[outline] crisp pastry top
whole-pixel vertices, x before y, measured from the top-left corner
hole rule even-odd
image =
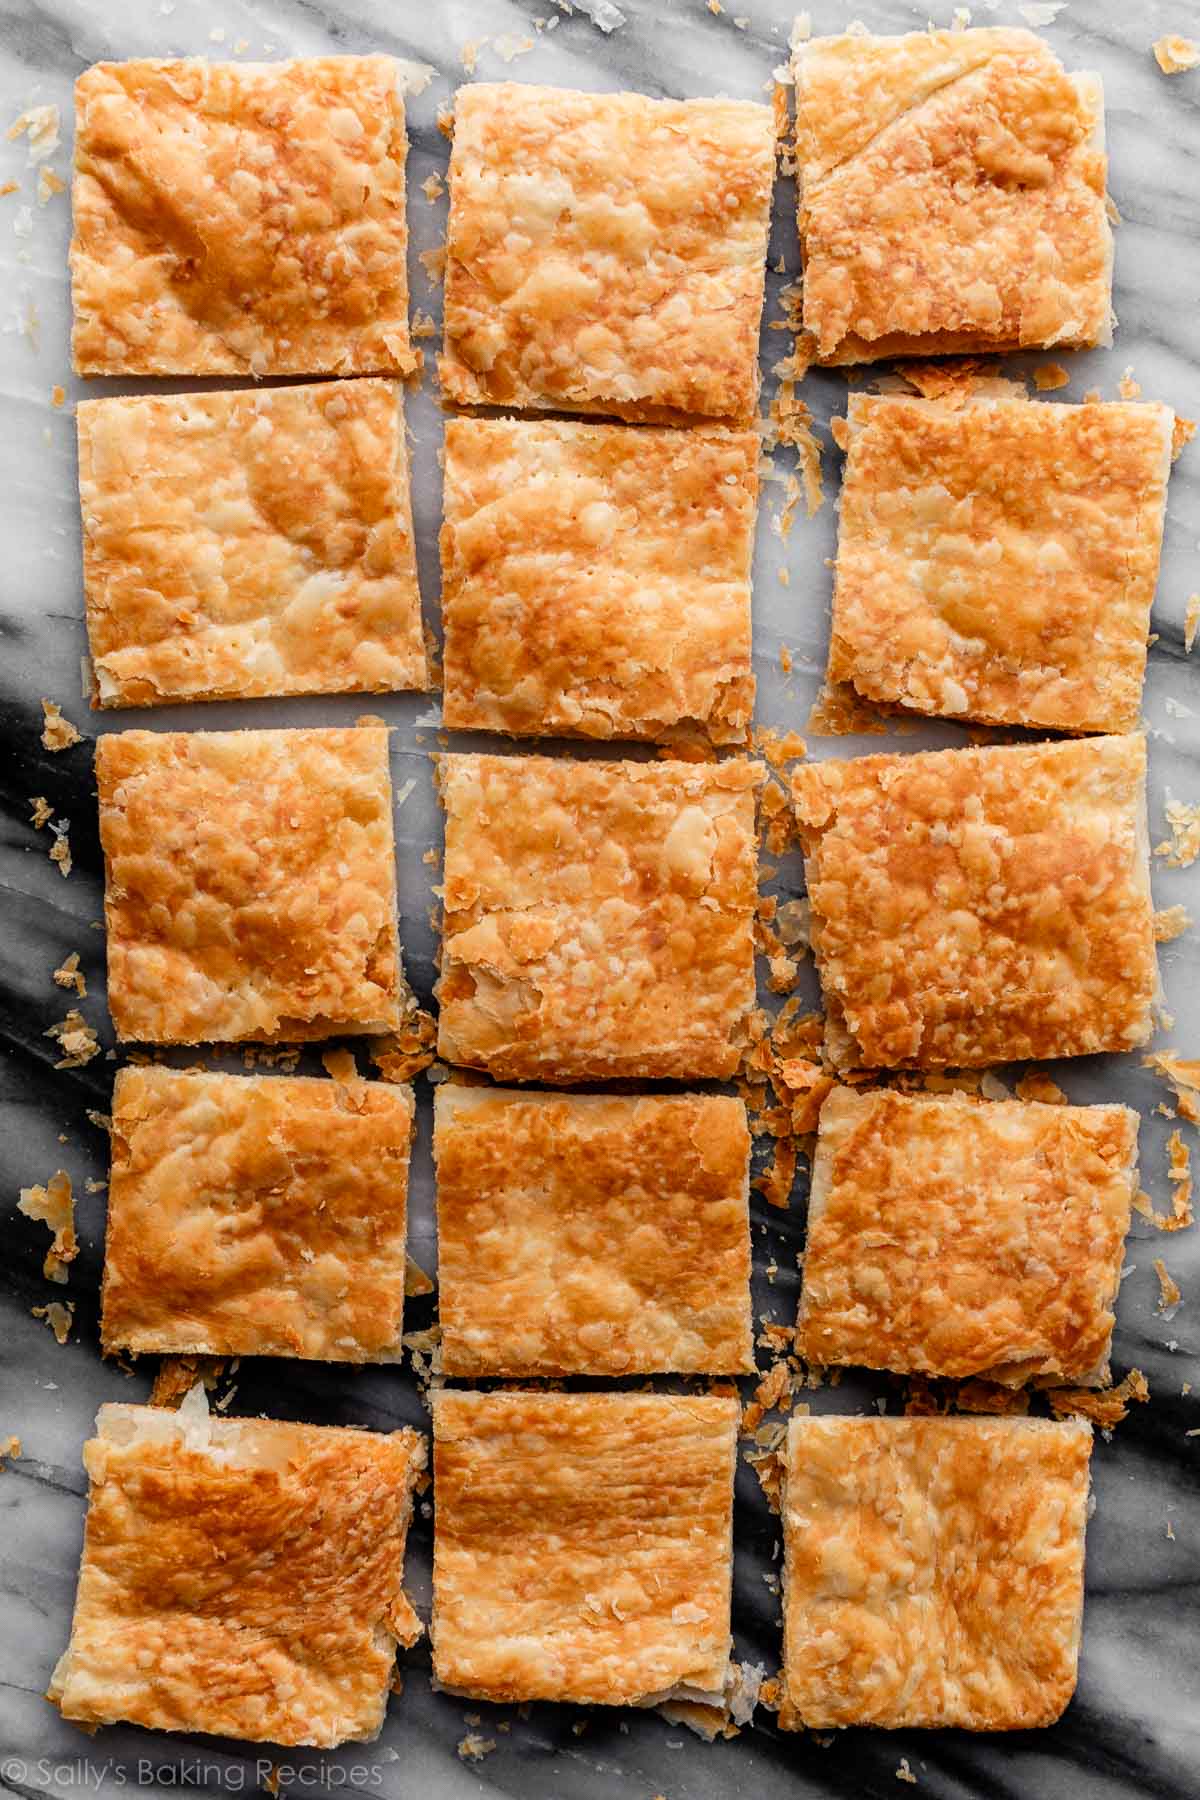
[[[446,423],[442,601],[445,630],[445,722],[450,727],[501,730],[517,735],[662,736],[697,725],[718,743],[744,741],[753,709],[754,679],[751,668],[750,580],[760,440],[753,431],[660,429],[603,423],[460,418]]]
[[[628,1705],[681,1686],[719,1695],[728,1668],[732,1564],[732,1506],[739,1407],[734,1398],[506,1391],[486,1394],[444,1390],[434,1398],[435,1492],[433,1655],[437,1683],[460,1694],[501,1702],[541,1699]]]
[[[449,173],[450,209],[445,289],[445,353],[439,366],[444,397],[451,403],[600,412],[636,419],[705,415],[750,423],[758,392],[757,354],[774,165],[773,116],[765,106],[723,99],[656,100],[632,93],[590,94],[537,86],[477,83],[458,89]]]
[[[48,1694],[66,1718],[91,1726],[125,1720],[151,1728],[320,1747],[375,1737],[382,1725],[397,1642],[412,1643],[422,1629],[401,1587],[413,1485],[426,1461],[425,1440],[411,1429],[388,1434],[260,1420],[196,1416],[188,1400],[180,1412],[133,1405],[104,1405],[83,1454],[91,1489],[71,1640],[55,1671]]]
[[[753,1370],[748,1199],[749,1134],[743,1102],[717,1095],[596,1096],[531,1093],[443,1084],[435,1092],[434,1150],[437,1167],[439,1321],[442,1329],[442,1366],[447,1375],[625,1374],[656,1371],[739,1372]]]
[[[801,240],[804,252],[803,321],[822,360],[840,364],[904,354],[1111,342],[1111,234],[1106,213],[1102,96],[1098,77],[1067,75],[1045,42],[1025,30],[989,28],[877,37],[849,33],[798,44],[794,54]]]
[[[412,1088],[380,1082],[189,1073],[153,1066],[124,1068],[115,1079],[101,1339],[106,1347],[177,1354],[280,1355],[355,1362],[398,1359],[404,1291],[406,1195],[414,1110]]]
[[[789,1427],[783,1511],[785,1557],[784,1694],[778,1721],[785,1729],[862,1725],[890,1727],[955,1726],[976,1730],[1031,1728],[1054,1723],[1074,1692],[1083,1599],[1083,1570],[1091,1428],[1086,1423],[1020,1419],[824,1417],[795,1417]]]
[[[986,398],[955,407],[915,398],[855,395],[849,401],[850,441],[840,502],[839,540],[829,674],[869,699],[929,713],[1074,731],[1125,731],[1138,723],[1150,611],[1157,577],[1175,415],[1167,406],[1130,403],[1056,404]]]
[[[386,729],[355,728],[189,733],[126,732],[101,736],[96,751],[101,840],[105,856],[109,1006],[120,1038],[154,1043],[298,1039],[396,1028],[401,1019],[401,993],[391,795]]]
[[[1144,815],[1145,740],[1132,736],[883,756],[805,765],[792,775],[813,916],[812,942],[826,1005],[828,1050],[839,1067],[964,1066],[1129,1049],[1147,1040],[1157,976]]]
[[[1034,1377],[1095,1383],[1105,1376],[1126,1232],[1135,1185],[1138,1115],[1124,1105],[1071,1106],[1014,1101],[990,1103],[959,1095],[919,1096],[838,1087],[821,1109],[810,1201],[796,1350],[814,1364],[850,1364],[958,1378],[984,1374],[1013,1384]]]
[[[386,56],[337,56],[258,64],[147,60],[96,64],[77,81],[72,259],[73,365],[81,375],[147,374],[242,375],[408,373],[417,367],[408,332],[404,168],[407,143],[396,61]]]
[[[348,383],[85,401],[76,408],[93,705],[152,705],[174,700],[425,687],[427,675],[411,517],[400,383],[370,379]]]
[[[440,984],[439,1054],[448,1061],[487,1068],[497,1077],[566,1081],[611,1077],[729,1077],[738,1066],[755,997],[752,920],[756,899],[755,793],[762,767],[738,759],[717,764],[575,761],[538,757],[451,755],[440,758],[441,793],[446,810],[444,949]]]

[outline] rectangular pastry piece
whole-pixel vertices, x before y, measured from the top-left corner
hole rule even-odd
[[[848,451],[841,497],[829,674],[869,700],[925,713],[1072,732],[1132,730],[1138,724],[1150,613],[1157,579],[1175,415],[1166,405],[1128,403],[1047,404],[1016,399],[980,399],[955,407],[917,398],[856,395],[848,401]]]
[[[399,1359],[406,1258],[406,1197],[414,1108],[412,1088],[379,1082],[193,1073],[152,1066],[123,1068],[115,1082],[101,1335],[105,1349],[176,1354],[281,1355],[351,1363]]]
[[[755,999],[753,919],[757,896],[755,793],[763,771],[752,763],[601,762],[529,757],[450,755],[440,759],[440,788],[446,811],[445,910],[438,1047],[445,1061],[488,1069],[496,1078],[566,1082],[619,1077],[728,1078],[739,1064]]]
[[[446,425],[442,608],[445,628],[445,724],[529,735],[666,738],[699,729],[717,743],[744,742],[753,709],[750,582],[760,441],[755,431],[658,429],[607,423],[461,418]]]
[[[894,37],[846,34],[799,43],[794,52],[800,238],[803,257],[803,323],[819,360],[840,365],[900,356],[1110,344],[1112,238],[1106,210],[1103,96],[1098,75],[1066,73],[1046,43],[1025,29],[928,30]]]
[[[857,1725],[1012,1730],[1050,1725],[1061,1715],[1075,1689],[1083,1602],[1084,1537],[1088,1502],[1091,1429],[1087,1423],[1005,1418],[794,1417],[788,1432],[784,1492],[784,1671],[779,1723],[784,1730]]]
[[[436,1090],[434,1144],[437,1172],[439,1312],[444,1372],[452,1376],[620,1375],[660,1371],[731,1373],[753,1371],[748,1198],[749,1134],[743,1102],[729,1097],[691,1094],[627,1097],[533,1093],[445,1084]]]
[[[978,1102],[963,1095],[925,1096],[838,1087],[822,1107],[813,1169],[797,1340],[797,1352],[816,1364],[846,1364],[956,1378],[984,1375],[1013,1385],[1032,1377],[1094,1384],[1106,1379],[1115,1301],[1136,1178],[1138,1116],[1128,1107]]]
[[[395,1029],[401,1021],[404,990],[396,918],[396,882],[387,731],[379,727],[194,733],[128,732],[101,736],[96,751],[101,841],[105,858],[109,1006],[120,1039],[159,1043],[299,1040]]]
[[[253,1419],[208,1417],[189,1397],[178,1412],[136,1405],[105,1404],[83,1455],[91,1488],[71,1639],[53,1674],[48,1696],[68,1719],[89,1728],[123,1720],[154,1729],[317,1747],[374,1738],[382,1727],[397,1643],[414,1643],[422,1628],[402,1589],[404,1552],[414,1484],[426,1462],[425,1440],[408,1428],[390,1434]]]
[[[439,364],[443,395],[452,404],[603,413],[636,420],[705,416],[751,423],[758,394],[757,352],[775,158],[773,115],[762,105],[723,99],[656,100],[632,93],[586,93],[535,86],[479,83],[459,89],[455,104],[445,287],[445,352]]]
[[[254,390],[85,400],[77,409],[85,584],[94,706],[144,706],[175,701],[426,687],[428,683],[409,495],[401,384],[369,380]]]
[[[397,62],[386,56],[333,56],[260,64],[149,60],[96,64],[77,80],[72,260],[73,366],[80,375],[249,375],[407,373],[417,368],[407,321],[405,178],[406,136]]]
[[[506,1703],[541,1699],[581,1703],[640,1704],[685,1688],[694,1699],[719,1698],[729,1668],[733,1497],[739,1407],[735,1398],[637,1394],[442,1391],[434,1399],[435,1491],[433,1662],[437,1683],[460,1695]]]
[[[1150,1036],[1157,975],[1145,818],[1145,740],[1133,735],[885,756],[807,765],[793,774],[793,793],[805,856],[814,954],[825,999],[827,1051],[838,1068],[966,1066],[1129,1050]]]

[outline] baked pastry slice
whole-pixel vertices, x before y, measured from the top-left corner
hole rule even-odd
[[[443,1688],[474,1698],[508,1703],[539,1699],[604,1704],[644,1704],[673,1695],[718,1704],[729,1669],[733,1490],[739,1408],[735,1398],[637,1394],[441,1391],[434,1399],[435,1484],[434,1609],[431,1631],[435,1678]]]
[[[659,1371],[731,1373],[753,1371],[748,1190],[750,1139],[743,1102],[719,1095],[563,1095],[444,1084],[435,1093],[434,1151],[437,1169],[439,1318],[444,1372],[450,1376],[620,1375]]]
[[[717,743],[744,742],[753,709],[750,579],[760,447],[758,433],[717,428],[682,430],[570,421],[458,418],[446,424],[442,604],[445,638],[444,718],[447,726],[528,735],[663,738],[700,731]]]
[[[1157,975],[1145,816],[1145,740],[1134,734],[1059,742],[880,756],[804,765],[793,774],[793,793],[805,858],[814,954],[826,1002],[826,1049],[838,1068],[963,1066],[1129,1050],[1150,1036]]]
[[[1084,1546],[1092,1433],[1088,1423],[1005,1418],[822,1417],[792,1419],[787,1439],[784,1493],[784,1669],[779,1724],[785,1729],[867,1725],[890,1728],[955,1726],[971,1730],[1024,1729],[1052,1724],[1075,1691],[1083,1600]]]
[[[297,1040],[395,1029],[401,1021],[404,990],[398,942],[392,801],[386,729],[354,728],[196,733],[123,732],[100,737],[95,760],[106,876],[108,1001],[119,1039],[161,1043]]]
[[[1072,732],[1132,730],[1137,726],[1170,471],[1174,414],[1164,405],[1131,403],[1050,404],[1014,399],[978,399],[956,407],[919,398],[855,395],[849,400],[847,457],[841,494],[829,675],[871,701],[924,713]]]
[[[74,369],[81,375],[244,375],[409,373],[419,365],[408,338],[404,167],[407,145],[397,62],[387,56],[346,56],[244,64],[159,60],[99,63],[77,80],[71,260]]]
[[[757,894],[755,795],[762,767],[739,759],[718,763],[574,761],[539,757],[450,755],[440,758],[440,788],[446,812],[445,908],[438,1047],[445,1061],[488,1069],[495,1077],[556,1083],[620,1077],[727,1078],[738,1067],[755,998],[753,917]]]
[[[83,1455],[91,1488],[71,1640],[53,1675],[48,1695],[66,1718],[89,1727],[124,1721],[156,1729],[318,1747],[374,1738],[382,1727],[397,1643],[413,1643],[422,1629],[401,1587],[413,1487],[427,1458],[424,1438],[407,1428],[390,1434],[262,1420],[211,1417],[188,1396],[179,1412],[134,1405],[104,1405]]]
[[[798,1353],[815,1364],[846,1364],[956,1378],[981,1376],[1016,1385],[1027,1379],[1097,1384],[1105,1380],[1125,1240],[1136,1183],[1138,1115],[1126,1106],[980,1102],[964,1095],[922,1096],[838,1086],[822,1105],[814,1160],[796,1342]]]
[[[424,688],[428,683],[412,526],[401,385],[369,379],[248,391],[110,398],[82,402],[77,409],[85,584],[94,706],[145,706],[177,701],[320,692]]]
[[[406,1200],[414,1108],[412,1088],[381,1082],[192,1073],[148,1065],[120,1070],[114,1087],[101,1334],[106,1351],[290,1356],[347,1362],[398,1361],[405,1281]]]
[[[985,28],[917,32],[895,37],[847,34],[799,43],[794,52],[800,238],[803,256],[803,324],[819,361],[843,364],[900,356],[1110,344],[1112,239],[1106,211],[1103,97],[1098,75],[1066,73],[1046,43],[1024,29]]]
[[[708,417],[751,423],[758,393],[757,352],[775,158],[773,116],[765,106],[724,99],[656,100],[632,93],[584,93],[537,86],[477,83],[457,91],[449,179],[450,203],[444,302],[445,350],[439,369],[444,397],[452,404],[603,413],[633,420]]]

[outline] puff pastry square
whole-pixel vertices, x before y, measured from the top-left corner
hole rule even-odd
[[[618,1705],[646,1702],[685,1686],[697,1698],[722,1693],[731,1645],[732,1506],[739,1410],[736,1399],[639,1394],[441,1391],[434,1400],[435,1490],[433,1661],[437,1683],[459,1694],[502,1703],[537,1699]]]
[[[592,412],[637,420],[703,416],[751,423],[758,394],[757,354],[774,165],[774,126],[769,108],[723,99],[655,100],[631,93],[592,94],[534,86],[477,83],[456,95],[445,286],[445,352],[439,364],[444,397],[452,404]]]
[[[434,1150],[437,1167],[439,1314],[444,1372],[452,1376],[620,1375],[660,1371],[731,1373],[753,1371],[748,1198],[749,1134],[743,1102],[729,1097],[691,1094],[627,1097],[533,1093],[445,1084],[435,1094]]]
[[[825,999],[827,1051],[838,1068],[961,1066],[1128,1050],[1149,1038],[1157,975],[1145,816],[1145,740],[1134,735],[875,757],[803,766],[793,774],[793,791],[806,863],[813,949]]]
[[[124,1068],[115,1079],[101,1334],[105,1349],[175,1354],[274,1355],[352,1362],[399,1359],[405,1273],[407,1179],[414,1110],[412,1088],[379,1082],[193,1073],[149,1066]]]
[[[739,759],[718,764],[575,761],[548,758],[451,755],[440,758],[440,788],[446,811],[445,908],[438,1047],[445,1061],[487,1069],[498,1078],[563,1082],[622,1077],[727,1078],[739,1064],[755,999],[753,917],[757,896],[755,803],[762,767]]]
[[[1126,403],[1059,404],[983,399],[955,408],[927,400],[856,395],[848,403],[849,448],[842,487],[829,675],[870,700],[926,713],[1073,732],[1131,730],[1138,724],[1150,613],[1157,578],[1175,414],[1165,405]]]
[[[750,579],[760,439],[751,431],[669,429],[602,423],[461,418],[446,424],[442,604],[445,629],[445,724],[527,735],[660,738],[701,730],[717,743],[744,742],[753,710]]]
[[[85,401],[77,409],[85,584],[94,706],[119,706],[299,693],[423,688],[428,684],[411,516],[401,386],[369,378],[358,382]]]
[[[406,998],[399,953],[391,786],[385,728],[188,733],[128,732],[101,736],[96,751],[101,841],[105,858],[109,1007],[120,1039],[159,1043],[297,1040],[396,1029]]]
[[[794,1417],[788,1429],[783,1511],[785,1572],[783,1697],[778,1722],[785,1729],[870,1725],[888,1728],[954,1726],[977,1731],[1047,1726],[1060,1716],[1075,1689],[1081,1621],[1091,1430],[1087,1422],[1008,1419],[822,1417]]]
[[[409,373],[417,366],[408,331],[404,165],[408,146],[396,62],[387,56],[345,56],[254,64],[151,60],[96,64],[77,80],[71,260],[74,370],[81,375],[247,375]]]
[[[819,360],[837,365],[897,356],[1110,344],[1112,239],[1106,211],[1102,89],[1098,75],[1066,73],[1045,42],[1026,30],[987,28],[917,32],[893,38],[848,34],[800,43],[794,51],[800,237],[804,261],[803,321]]]
[[[1074,1106],[1019,1102],[979,1102],[962,1095],[924,1096],[838,1087],[821,1110],[810,1198],[796,1350],[814,1364],[846,1364],[956,1378],[982,1375],[1015,1385],[1029,1378],[1096,1384],[1106,1379],[1115,1302],[1136,1179],[1138,1114],[1121,1105]]]
[[[320,1747],[376,1737],[382,1725],[397,1643],[413,1643],[422,1629],[401,1587],[413,1485],[427,1459],[424,1437],[407,1428],[390,1434],[195,1413],[188,1398],[179,1412],[126,1404],[104,1405],[83,1455],[91,1487],[71,1639],[53,1674],[48,1696],[67,1718],[89,1727],[124,1721],[155,1729]]]

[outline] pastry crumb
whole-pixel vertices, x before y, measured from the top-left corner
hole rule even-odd
[[[1169,868],[1185,868],[1191,866],[1200,854],[1200,803],[1192,803],[1176,800],[1168,794],[1164,810],[1171,837],[1155,846],[1153,855],[1164,858]]]
[[[29,803],[31,810],[31,823],[35,829],[40,829],[49,822],[53,815],[54,809],[43,796],[30,797]]]
[[[1200,628],[1200,592],[1189,596],[1186,604],[1184,628],[1184,644],[1185,654],[1190,654],[1195,642],[1198,628]]]
[[[895,1772],[896,1779],[912,1785],[917,1785],[917,1778],[911,1769],[907,1757],[901,1757],[899,1765]]]
[[[1025,1102],[1039,1102],[1044,1104],[1067,1105],[1068,1097],[1061,1088],[1043,1073],[1035,1071],[1027,1074],[1017,1083],[1014,1090],[1017,1098]]]
[[[1102,1390],[1071,1388],[1051,1389],[1048,1394],[1051,1409],[1056,1417],[1083,1417],[1106,1431],[1127,1417],[1130,1402],[1146,1403],[1151,1395],[1143,1372],[1135,1368],[1116,1386]]]
[[[1125,368],[1118,384],[1118,392],[1121,399],[1127,401],[1135,400],[1141,396],[1142,390],[1140,385],[1134,378],[1133,369],[1131,365]]]
[[[1058,390],[1068,385],[1070,380],[1068,372],[1058,363],[1052,362],[1035,368],[1033,377],[1036,390],[1042,392]]]
[[[342,1085],[348,1085],[359,1080],[357,1065],[353,1053],[345,1047],[324,1051],[321,1056],[322,1064],[329,1076],[336,1082]]]
[[[6,136],[9,141],[13,141],[26,134],[28,142],[28,161],[38,162],[52,154],[59,145],[60,112],[57,105],[47,104],[28,109],[17,117],[7,130]]]
[[[66,191],[66,184],[56,171],[44,164],[38,171],[37,198],[39,206],[45,206],[51,198]]]
[[[48,751],[54,752],[63,750],[81,741],[81,734],[75,726],[62,715],[59,705],[43,696],[41,703],[44,715],[44,724],[40,741]]]
[[[69,1069],[83,1066],[99,1054],[101,1049],[93,1027],[85,1021],[77,1009],[72,1008],[64,1019],[48,1028],[44,1035],[56,1040],[64,1054],[53,1066],[57,1070]]]
[[[445,184],[440,173],[434,172],[422,182],[421,188],[429,204],[434,204],[445,192]]]
[[[1181,1289],[1170,1274],[1162,1258],[1156,1258],[1152,1265],[1159,1281],[1160,1293],[1156,1308],[1157,1315],[1167,1319],[1172,1318],[1182,1300]]]
[[[48,852],[50,860],[55,863],[64,879],[69,876],[73,865],[68,834],[69,821],[64,819],[60,822],[50,824],[53,839]]]
[[[404,1289],[405,1298],[417,1297],[435,1292],[436,1285],[430,1277],[410,1255],[406,1253],[406,1263]]]
[[[1174,421],[1172,437],[1172,462],[1177,461],[1184,448],[1196,435],[1197,426],[1195,421],[1176,413]]]
[[[74,1201],[70,1176],[65,1170],[58,1170],[44,1184],[21,1189],[18,1200],[18,1210],[28,1218],[45,1223],[51,1232],[53,1240],[44,1260],[43,1271],[46,1278],[62,1285],[68,1281],[68,1265],[78,1255],[79,1245],[74,1226]]]
[[[486,1738],[473,1731],[465,1735],[457,1744],[457,1754],[462,1760],[480,1761],[498,1747],[495,1739]]]
[[[10,1434],[6,1439],[0,1440],[0,1471],[4,1466],[6,1461],[21,1457],[23,1453],[22,1439],[14,1434]]]
[[[31,1309],[32,1316],[44,1320],[60,1345],[66,1345],[73,1320],[75,1303],[70,1301],[66,1302],[52,1301],[44,1306],[36,1306]]]
[[[1166,943],[1174,941],[1186,932],[1194,924],[1184,905],[1177,904],[1168,908],[1157,910],[1154,915],[1154,934],[1157,942]]]
[[[64,988],[73,988],[80,998],[86,997],[87,991],[85,978],[80,968],[80,957],[78,952],[71,952],[52,973],[52,978],[57,985]]]
[[[419,253],[418,260],[424,269],[426,277],[433,286],[440,286],[444,278],[447,256],[447,247],[443,244]]]
[[[1167,75],[1173,75],[1188,71],[1200,64],[1200,46],[1194,41],[1177,34],[1168,34],[1155,41],[1152,46],[1153,54],[1160,70]]]
[[[397,1032],[371,1039],[368,1046],[371,1059],[385,1080],[400,1083],[411,1081],[417,1074],[429,1068],[434,1061],[437,1032],[437,1022],[425,1009],[415,1008]]]

